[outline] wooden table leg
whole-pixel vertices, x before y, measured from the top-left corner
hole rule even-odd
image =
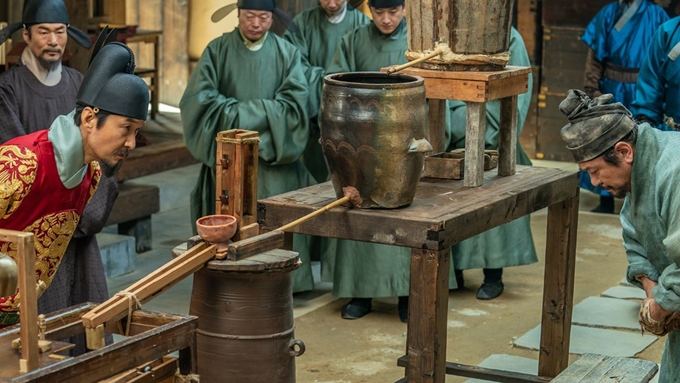
[[[539,358],[539,376],[552,378],[556,376],[568,366],[573,300],[575,260],[578,214],[579,196],[577,190],[577,195],[567,200],[549,206],[548,213],[543,302],[542,313],[541,340]]]
[[[419,249],[413,248],[410,268],[411,276],[418,276],[410,280],[409,315],[407,338],[407,345],[408,365],[406,369],[406,374],[409,383],[445,383],[446,365],[447,317],[448,309],[448,285],[450,261],[450,249],[436,250]]]
[[[517,131],[518,113],[517,103],[518,99],[517,95],[511,96],[500,99],[501,106],[499,140],[499,153],[498,174],[501,176],[507,176],[514,175],[516,170]]]
[[[486,103],[467,102],[467,114],[465,144],[465,155],[464,186],[477,187],[483,185],[484,161],[485,139],[486,117]]]
[[[448,113],[446,106],[446,100],[432,99],[428,99],[429,113],[429,129],[428,140],[434,149],[431,154],[435,154],[443,152],[446,150],[445,144],[446,120],[446,113]]]
[[[159,111],[160,93],[161,84],[160,77],[160,37],[156,35],[154,43],[154,71],[155,73],[152,80],[154,86],[154,90],[151,95],[151,119],[156,120],[156,117]]]

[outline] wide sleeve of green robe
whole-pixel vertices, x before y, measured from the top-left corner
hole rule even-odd
[[[631,221],[629,200],[627,197],[620,213],[620,219],[622,227],[622,231],[624,246],[629,264],[627,270],[627,280],[638,287],[642,288],[642,284],[634,278],[638,275],[645,275],[653,281],[658,281],[660,274],[648,259],[646,250],[639,241],[637,233]]]
[[[307,100],[306,81],[299,55],[294,47],[286,44],[287,53],[283,73],[275,74],[284,77],[273,99],[258,99],[240,102],[236,98],[220,93],[219,89],[221,68],[224,61],[231,59],[226,49],[226,38],[222,37],[212,41],[205,50],[191,76],[180,103],[180,107],[187,147],[194,157],[209,167],[214,167],[216,151],[215,137],[218,132],[233,129],[253,130],[260,133],[259,157],[269,165],[288,164],[297,160],[303,152],[309,134],[306,108]],[[277,44],[282,43],[272,35],[267,38]],[[242,78],[243,86],[248,86],[248,78]]]
[[[677,191],[677,166],[664,166],[666,174],[660,174],[658,179],[660,183],[659,186],[658,200],[661,205],[660,212],[662,221],[666,222],[666,236],[662,241],[664,246],[671,261],[670,265],[665,268],[658,279],[658,284],[652,291],[656,301],[663,307],[668,310],[675,311],[680,311],[680,196]]]

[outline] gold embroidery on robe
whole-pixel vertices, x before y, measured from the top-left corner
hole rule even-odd
[[[49,287],[60,263],[63,258],[65,251],[78,223],[80,216],[75,212],[69,211],[47,215],[39,219],[23,231],[34,233],[34,239],[36,255],[35,266],[37,280],[41,280]],[[19,293],[8,299],[0,303],[0,311],[18,311],[19,301]],[[16,243],[0,242],[0,251],[8,255],[17,261],[17,250]]]
[[[18,207],[30,191],[36,175],[36,171],[38,166],[36,153],[28,149],[15,146],[4,146],[0,148],[0,220],[9,217]]]
[[[101,172],[99,163],[96,161],[92,161],[90,164],[90,171],[92,180],[90,185],[88,203],[96,191],[101,178]]]

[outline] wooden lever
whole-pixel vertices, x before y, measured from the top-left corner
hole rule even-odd
[[[425,61],[443,53],[443,49],[439,48],[431,52],[431,53],[409,62],[398,66],[390,67],[387,71],[388,75],[404,69]]]

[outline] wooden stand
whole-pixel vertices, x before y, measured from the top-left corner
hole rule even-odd
[[[131,323],[130,332],[126,338],[97,350],[75,357],[58,354],[72,345],[58,341],[84,332],[80,317],[93,308],[93,304],[83,304],[46,315],[46,338],[53,343],[52,353],[39,354],[37,360],[38,366],[25,374],[18,369],[19,355],[10,346],[11,341],[23,330],[23,326],[13,326],[0,330],[0,382],[22,383],[26,382],[63,383],[70,382],[89,383],[102,382],[111,383],[134,382],[153,382],[164,383],[171,382],[178,368],[182,375],[196,374],[196,333],[198,322],[196,317],[161,313],[144,310],[136,310],[129,319]],[[146,374],[135,371],[141,365],[151,365],[151,374]],[[179,359],[168,359],[167,355],[179,350]],[[110,326],[106,331],[112,333],[120,333],[118,326]],[[130,375],[136,376],[131,380]],[[120,377],[121,373],[127,377]]]
[[[499,99],[501,103],[498,174],[502,176],[515,175],[517,135],[517,95],[528,91],[528,78],[532,68],[507,66],[504,70],[489,72],[459,71],[438,71],[414,68],[407,68],[399,73],[423,77],[425,80],[426,96],[430,101],[430,134],[428,139],[434,149],[435,154],[444,151],[444,135],[446,127],[446,100],[458,100],[467,102],[466,148],[464,186],[477,187],[482,185],[484,175],[483,164],[484,160],[486,116],[486,102]]]
[[[259,133],[243,130],[229,130],[217,134],[216,191],[216,205],[215,214],[224,214],[233,216],[237,218],[239,230],[233,240],[237,241],[258,234],[256,215],[259,142]]]
[[[520,382],[543,382],[558,375],[568,364],[574,280],[575,252],[579,194],[577,173],[554,169],[519,166],[515,177],[500,177],[492,170],[485,173],[484,187],[468,188],[460,181],[421,179],[414,200],[410,206],[402,209],[354,209],[336,208],[290,230],[295,233],[387,244],[411,248],[411,268],[407,355],[399,359],[399,366],[406,366],[406,377],[400,381],[412,383],[443,383],[447,373],[469,377],[472,370],[479,379]],[[488,370],[446,362],[448,287],[451,245],[548,206],[548,219],[541,338],[538,376]],[[332,185],[328,182],[258,201],[258,220],[265,231],[277,228],[292,218],[308,214],[337,198]]]

